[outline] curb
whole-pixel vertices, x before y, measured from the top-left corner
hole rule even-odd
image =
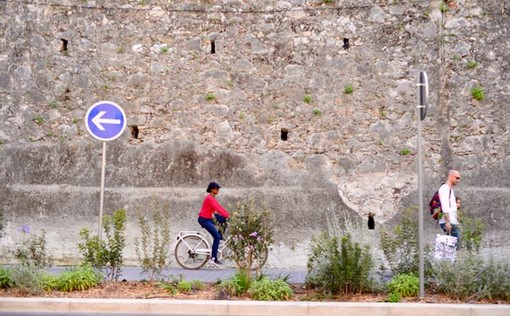
[[[132,299],[76,299],[54,298],[0,298],[0,315],[5,312],[62,313],[132,314],[155,315],[159,314],[172,315],[248,316],[331,316],[336,315],[363,316],[398,316],[411,315],[416,316],[443,315],[468,316],[510,316],[510,305],[466,304],[438,304],[416,303],[392,303],[298,302],[226,301],[194,300],[168,300],[156,299],[152,300]]]

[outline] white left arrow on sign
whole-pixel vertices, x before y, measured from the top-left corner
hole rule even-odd
[[[104,124],[121,124],[121,120],[117,119],[114,119],[102,118],[106,113],[106,111],[100,111],[91,121],[96,125],[99,130],[104,131],[105,131],[105,128],[101,125]]]

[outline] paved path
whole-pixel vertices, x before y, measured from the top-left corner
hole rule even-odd
[[[190,270],[179,268],[169,268],[164,270],[162,274],[165,277],[178,277],[182,275],[186,280],[199,280],[205,282],[214,282],[231,277],[236,271],[235,269],[230,267],[219,268],[208,266],[198,270]],[[280,277],[285,277],[289,283],[304,283],[307,271],[303,269],[281,269],[269,268],[267,269],[263,269],[262,273],[273,279]],[[143,273],[142,268],[138,267],[123,267],[121,271],[121,276],[119,280],[135,281],[138,280],[147,280],[148,278],[147,274]],[[49,268],[48,272],[56,274],[66,270],[68,268],[62,267]]]

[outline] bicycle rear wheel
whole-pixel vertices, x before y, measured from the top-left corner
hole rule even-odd
[[[204,239],[198,236],[193,235],[189,235],[182,238],[178,241],[174,249],[174,255],[177,262],[182,268],[186,269],[190,269],[194,270],[199,269],[205,265],[210,257],[209,252],[209,246]]]

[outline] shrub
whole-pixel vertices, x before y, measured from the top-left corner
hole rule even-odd
[[[305,95],[303,99],[304,102],[308,104],[312,103],[312,97],[308,95]]]
[[[239,272],[244,271],[249,271],[256,265],[258,275],[260,272],[260,265],[265,259],[266,252],[272,242],[272,238],[273,230],[271,226],[270,210],[258,209],[252,201],[239,203],[231,218],[229,227],[232,238],[229,244],[230,252],[229,257],[235,261]],[[249,281],[251,273],[246,273]]]
[[[313,111],[313,115],[316,116],[321,116],[323,112],[322,111],[322,110],[318,108],[314,108]]]
[[[41,269],[36,267],[23,265],[20,265],[10,270],[10,275],[11,287],[19,290],[21,294],[34,295],[40,294],[43,290],[42,283],[42,277],[43,273]]]
[[[220,281],[216,286],[221,296],[225,296],[225,297],[229,298],[233,296],[239,296],[247,292],[250,286],[251,279],[250,276],[250,272],[245,270],[238,271],[230,278]]]
[[[9,269],[7,269],[0,267],[0,288],[7,288],[11,287],[11,273]]]
[[[155,208],[152,212],[152,222],[149,221],[139,209],[137,212],[138,221],[142,236],[135,239],[135,249],[138,260],[142,266],[143,272],[148,273],[150,282],[154,279],[155,276],[160,276],[163,269],[167,264],[169,250],[171,241],[170,232],[170,224],[169,213],[159,209],[160,208]]]
[[[46,292],[58,289],[58,284],[59,280],[58,276],[53,275],[45,273],[41,275],[41,289]]]
[[[352,243],[350,234],[344,235],[341,239],[336,236],[330,237],[325,234],[312,237],[312,250],[308,258],[308,273],[306,277],[306,282],[308,286],[314,287],[328,294],[365,292],[370,289],[373,283],[370,277],[370,273],[373,266],[373,262],[368,245],[362,248],[358,243]]]
[[[281,301],[290,299],[293,295],[293,292],[288,283],[281,279],[271,280],[266,277],[261,277],[260,279],[255,281],[251,282],[248,292],[251,298],[256,300],[267,301]]]
[[[40,236],[35,235],[30,237],[26,237],[30,234],[30,227],[25,224],[17,230],[23,234],[22,244],[14,251],[14,255],[21,265],[30,267],[41,268],[45,267],[50,266],[51,258],[47,253],[46,248],[46,234],[44,230],[42,231],[42,235]]]
[[[418,296],[419,292],[419,278],[414,275],[410,274],[398,274],[392,279],[388,285],[388,289],[390,294],[397,294],[401,297],[413,297]]]
[[[485,227],[481,220],[477,218],[476,219],[463,215],[461,217],[462,233],[461,244],[463,249],[470,251],[474,251],[479,252],[482,241],[483,234],[485,230]]]
[[[492,257],[485,261],[479,254],[467,253],[464,255],[459,255],[455,263],[444,261],[436,262],[433,267],[438,291],[445,294],[454,299],[463,299],[467,298],[482,299],[501,299],[506,301],[510,301],[510,263],[507,258],[499,259]]]
[[[400,224],[396,226],[392,232],[388,232],[382,228],[380,232],[381,246],[384,255],[391,269],[394,274],[413,274],[418,275],[419,267],[419,244],[417,210],[412,208],[408,208],[404,212],[403,218]],[[429,245],[424,245],[424,258],[425,272],[430,273],[428,268],[431,264],[431,251]]]
[[[98,236],[90,236],[89,230],[85,228],[81,230],[80,235],[85,242],[79,243],[78,246],[84,258],[83,262],[103,272],[107,280],[117,280],[120,275],[123,260],[122,256],[122,252],[125,246],[125,239],[124,234],[126,218],[126,212],[122,208],[114,212],[112,216],[106,215],[103,218],[103,229],[105,233],[106,240],[100,240]]]
[[[78,267],[78,268],[63,272],[59,275],[57,282],[57,289],[64,292],[77,291],[83,291],[94,287],[98,285],[101,279],[100,275],[89,265]]]

